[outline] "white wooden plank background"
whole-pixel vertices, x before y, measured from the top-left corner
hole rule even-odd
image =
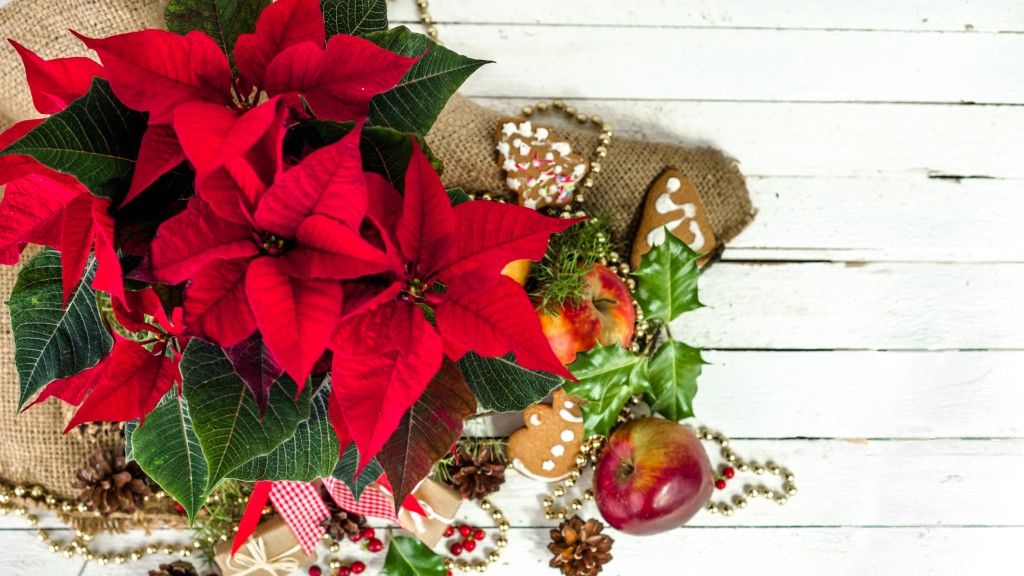
[[[566,1],[433,0],[431,8],[448,46],[496,61],[467,84],[464,92],[496,108],[510,111],[538,97],[566,97],[614,122],[621,134],[719,146],[740,161],[760,214],[701,279],[703,308],[675,325],[676,336],[711,349],[696,406],[703,421],[732,435],[735,449],[756,458],[774,457],[794,469],[801,492],[784,508],[760,500],[729,519],[700,514],[685,528],[649,539],[618,535],[608,575],[712,572],[725,576],[758,570],[771,574],[1014,574],[1020,570],[1015,548],[1024,536],[1024,512],[1018,483],[1024,472],[1024,232],[1024,4],[1015,0],[829,0],[818,2],[735,0]],[[492,574],[545,574],[547,531],[538,511],[538,486],[514,477],[498,499],[514,524],[509,551]],[[18,518],[1,518],[0,565],[6,574],[139,574],[158,560],[129,568],[100,567],[54,557],[37,545]],[[412,0],[393,1],[392,21],[413,24],[416,18]],[[134,545],[143,535],[115,538],[111,547]]]

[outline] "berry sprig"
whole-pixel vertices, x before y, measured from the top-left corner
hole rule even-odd
[[[371,527],[364,527],[359,532],[348,537],[350,541],[354,543],[365,542],[364,546],[367,551],[374,554],[384,551],[384,544],[376,535],[375,529]],[[348,576],[362,574],[366,569],[366,564],[361,561],[354,561],[347,564],[335,555],[329,561],[329,566],[332,571],[330,576]],[[324,539],[328,544],[328,548],[332,555],[339,553],[341,549],[340,543],[331,539],[329,535],[325,534]],[[323,572],[322,568],[316,564],[307,569],[309,576],[322,576]]]
[[[458,524],[453,526],[449,526],[443,534],[445,538],[453,538],[458,532],[458,536],[463,540],[452,543],[449,547],[450,553],[454,556],[459,556],[464,552],[474,552],[478,542],[486,539],[486,532],[482,529],[466,524]]]

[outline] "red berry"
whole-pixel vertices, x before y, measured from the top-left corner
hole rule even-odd
[[[461,555],[463,548],[462,544],[456,542],[450,546],[450,551],[452,555],[457,556]]]
[[[720,490],[722,490],[726,488],[726,481],[723,479],[719,479],[715,481],[715,487]]]
[[[185,508],[179,503],[175,502],[174,507],[176,511],[179,515],[184,515],[186,512]]]
[[[348,537],[350,541],[355,542],[359,542],[362,538],[360,534],[353,534]]]
[[[443,533],[444,537],[450,537],[454,535],[455,529],[453,526],[448,526]]]
[[[485,539],[486,535],[485,531],[481,529],[478,529],[474,532],[473,537],[474,539],[479,541]]]
[[[365,571],[366,567],[364,563],[360,561],[355,561],[357,562],[353,562],[350,568],[353,574],[360,574]]]
[[[351,571],[349,567],[348,567],[343,566],[338,569],[337,575],[340,576],[350,576]]]
[[[734,468],[730,467],[726,467],[723,471],[723,475],[728,479],[732,479],[734,477],[735,473],[735,472]]]
[[[375,530],[371,527],[365,527],[359,533],[360,537],[366,539],[370,539],[375,537]]]
[[[446,570],[446,576],[453,576],[453,575],[452,571],[448,570],[447,572]]]
[[[382,541],[376,538],[369,539],[367,546],[368,550],[373,553],[378,553],[383,549],[383,545]]]
[[[461,536],[464,537],[468,537],[472,532],[473,528],[468,525],[464,524],[460,525],[458,529]]]
[[[475,549],[476,543],[473,539],[468,539],[463,542],[463,547],[466,552],[471,552]]]
[[[315,565],[312,565],[314,566],[309,567],[308,572],[309,576],[321,576],[322,572],[322,570],[319,566]]]

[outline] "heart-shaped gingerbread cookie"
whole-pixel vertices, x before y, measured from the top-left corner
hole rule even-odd
[[[530,121],[522,118],[505,118],[500,121],[496,132],[498,160],[506,174],[507,187],[518,195],[520,205],[534,209],[550,206],[561,207],[568,205],[572,200],[576,186],[586,175],[589,169],[587,160],[582,156],[573,152],[570,143],[556,139],[550,128],[540,126],[534,127]]]

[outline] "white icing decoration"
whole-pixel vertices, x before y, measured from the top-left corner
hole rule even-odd
[[[654,207],[656,212],[663,215],[682,210],[682,217],[673,219],[651,230],[646,237],[647,244],[652,247],[658,246],[664,243],[666,236],[666,229],[671,232],[676,230],[685,221],[690,220],[688,228],[694,236],[694,240],[688,243],[689,247],[695,251],[699,251],[704,248],[705,238],[700,229],[699,223],[695,220],[697,213],[696,205],[690,202],[678,203],[672,199],[671,194],[679,190],[681,183],[679,179],[672,177],[666,183],[666,190],[655,201]]]
[[[575,434],[570,430],[563,430],[560,435],[560,439],[564,442],[572,442],[575,438]]]
[[[563,404],[565,408],[570,409],[574,408],[575,407],[575,403],[570,400],[565,400]]]
[[[502,132],[505,137],[508,137],[517,132],[517,125],[513,122],[506,122],[502,128]]]
[[[548,130],[543,127],[539,127],[535,132],[534,136],[539,140],[545,140],[548,138],[549,134]]]
[[[563,408],[559,412],[560,417],[565,421],[573,423],[580,423],[584,421],[582,417],[575,416],[572,412]]]
[[[537,426],[541,425],[541,420],[538,414],[534,413],[530,415],[530,425],[533,426]]]
[[[568,156],[572,153],[571,147],[568,143],[564,142],[554,142],[550,144],[552,149],[553,150],[563,156]]]
[[[557,477],[553,477],[549,478],[540,476],[528,470],[522,462],[517,458],[512,460],[512,467],[525,476],[533,480],[547,483],[559,481],[569,476],[568,472]]]
[[[550,471],[554,469],[555,465],[554,461],[550,460],[544,460],[541,465],[542,469],[545,471]]]
[[[556,457],[562,457],[565,453],[565,448],[562,444],[557,444],[552,446],[550,450],[552,455]]]

